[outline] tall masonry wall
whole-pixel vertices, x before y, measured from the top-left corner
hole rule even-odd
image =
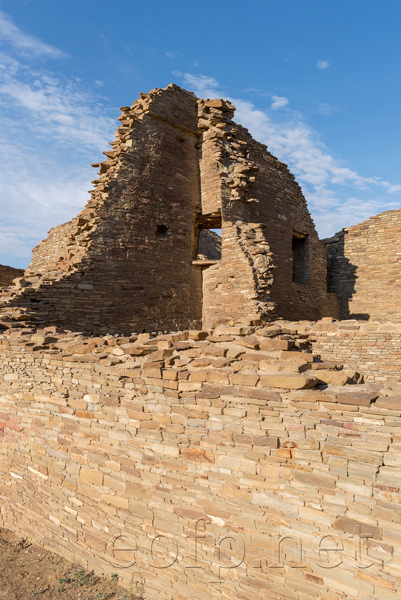
[[[326,253],[324,244],[319,241],[299,186],[283,164],[266,152],[266,147],[254,141],[246,130],[232,121],[234,106],[222,100],[202,100],[173,84],[162,90],[157,89],[142,95],[131,107],[122,107],[121,124],[104,162],[94,164],[100,170],[91,199],[81,213],[70,222],[52,229],[48,237],[35,248],[32,262],[9,304],[32,309],[49,323],[91,333],[176,330],[194,327],[213,327],[220,323],[265,322],[277,316],[314,319],[334,313],[332,299],[326,293]],[[200,231],[214,228],[222,229],[222,260],[197,260]],[[305,243],[294,264],[294,234]]]
[[[60,323],[83,330],[137,330],[158,328],[171,330],[201,322],[201,280],[199,271],[192,266],[194,239],[194,214],[200,202],[196,143],[196,99],[193,95],[174,88],[163,93],[162,103],[158,93],[142,98],[131,109],[124,107],[121,123],[107,161],[100,165],[100,175],[87,207],[71,222],[51,230],[49,238],[35,249],[33,260],[26,273],[27,285],[13,301],[20,306],[30,306],[50,323]]]
[[[340,297],[340,315],[342,319],[354,318],[360,320],[401,321],[401,296],[400,292],[401,274],[401,210],[391,210],[377,215],[358,225],[348,228],[326,240],[328,259],[328,289]]]
[[[275,313],[288,319],[297,318],[311,319],[332,314],[327,306],[326,281],[326,252],[324,243],[320,242],[300,188],[286,166],[266,151],[266,146],[254,141],[247,130],[232,121],[227,111],[219,111],[200,99],[200,128],[202,132],[201,187],[206,190],[202,198],[202,207],[209,213],[221,206],[222,234],[222,261],[204,272],[204,327],[214,326],[225,319],[228,313],[236,322],[246,314],[256,319],[263,314],[268,321]],[[308,264],[308,281],[302,284],[293,280],[293,256],[292,245],[294,233],[304,235],[308,245],[305,259]],[[242,292],[243,302],[238,302]],[[215,184],[211,189],[210,180]]]
[[[1,523],[59,553],[100,571],[118,573],[123,583],[143,581],[148,600],[198,600],[232,598],[263,600],[339,600],[345,597],[360,600],[398,600],[401,590],[400,483],[401,403],[395,389],[358,385],[315,387],[329,373],[342,375],[342,371],[313,370],[312,354],[300,351],[308,337],[293,325],[275,324],[262,329],[218,327],[214,332],[195,331],[159,336],[85,338],[50,328],[35,331],[11,321],[0,338],[2,357],[0,368],[0,467]]]

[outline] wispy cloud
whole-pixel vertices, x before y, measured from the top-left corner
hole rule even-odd
[[[332,106],[326,103],[321,103],[318,105],[317,112],[323,115],[327,115],[329,116],[339,111],[341,107],[336,106]]]
[[[64,168],[55,160],[51,152],[38,155],[36,144],[32,148],[28,141],[10,143],[9,137],[0,139],[0,159],[2,166],[0,173],[0,187],[2,191],[0,202],[0,255],[13,255],[17,259],[13,262],[17,266],[25,266],[29,261],[31,250],[47,233],[50,228],[75,216],[81,209],[88,197],[87,191],[91,173],[89,165],[84,169],[70,164]]]
[[[282,108],[283,108],[289,104],[289,102],[288,98],[274,95],[272,97],[272,101],[271,108],[274,110],[278,110]]]
[[[319,60],[316,64],[316,68],[321,69],[319,70],[324,70],[330,67],[331,66],[329,62],[325,60]]]
[[[301,184],[315,221],[322,236],[330,235],[340,228],[357,223],[378,212],[399,206],[399,201],[392,200],[388,195],[401,193],[401,184],[394,184],[375,176],[368,177],[361,175],[346,165],[338,158],[333,156],[328,149],[321,141],[316,131],[306,123],[302,116],[296,112],[288,113],[286,120],[275,120],[268,110],[261,110],[248,100],[228,96],[236,107],[236,120],[249,129],[255,139],[266,144],[274,155],[288,164]],[[221,89],[217,80],[210,76],[185,73],[180,75],[185,85],[201,97],[227,97]]]
[[[69,56],[59,49],[23,32],[15,25],[10,17],[2,11],[0,11],[0,43],[4,45],[9,45],[17,52],[24,55],[57,59]]]
[[[201,97],[205,98],[207,97],[214,98],[225,94],[225,92],[221,90],[219,84],[215,78],[205,75],[199,74],[199,75],[188,73],[183,73],[179,71],[173,71],[173,76],[183,79],[184,83],[191,89]]]
[[[87,200],[93,174],[89,163],[97,162],[113,137],[116,121],[97,90],[101,82],[95,82],[91,88],[73,78],[57,75],[48,69],[44,59],[52,59],[64,56],[61,51],[22,33],[4,14],[0,12],[0,32],[16,33],[6,52],[0,53],[0,161],[2,165],[0,172],[0,264],[3,256],[15,266],[26,266],[30,260],[31,250],[47,233],[48,229],[71,218],[77,214]],[[38,56],[42,58],[40,62],[36,60]]]
[[[177,52],[170,51],[166,51],[165,54],[169,59],[174,60],[176,59],[178,55]]]
[[[0,58],[0,101],[3,105],[12,104],[12,113],[19,109],[21,114],[16,120],[30,116],[23,125],[36,133],[70,144],[76,144],[93,147],[104,148],[105,132],[114,127],[114,120],[103,115],[100,106],[96,106],[90,94],[76,82],[69,80],[62,80],[46,72],[31,71],[15,61],[13,64],[14,68],[12,72],[3,65]]]

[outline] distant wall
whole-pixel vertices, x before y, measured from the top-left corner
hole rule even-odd
[[[16,277],[22,277],[25,271],[21,269],[16,269],[8,266],[0,265],[0,288],[9,286],[13,281]]]
[[[341,318],[345,319],[349,318],[397,321],[401,321],[401,210],[393,210],[379,214],[356,226],[347,228],[335,236],[326,240],[328,263],[328,290],[339,295],[341,308]]]
[[[330,323],[318,323],[310,327],[306,326],[300,330],[308,333],[312,342],[312,346],[314,353],[327,361],[339,361],[348,367],[356,370],[363,374],[366,381],[379,383],[386,382],[399,384],[401,380],[401,324],[388,322],[381,323],[375,322],[359,322],[355,320]]]
[[[269,389],[269,375],[257,370],[261,361],[270,355],[266,348],[283,347],[284,340],[242,335],[250,332],[239,329],[216,333],[207,342],[197,332],[132,343],[126,339],[90,340],[92,352],[84,354],[86,341],[58,342],[59,348],[53,348],[54,334],[0,336],[0,500],[2,524],[62,555],[100,572],[117,573],[124,584],[143,580],[148,600],[251,598],[255,600],[339,600],[345,597],[357,600],[398,600],[401,592],[400,555],[401,492],[399,483],[401,398],[351,392],[308,390]],[[279,364],[277,349],[269,356]]]

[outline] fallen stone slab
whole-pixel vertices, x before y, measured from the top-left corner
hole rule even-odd
[[[325,370],[320,370],[316,372],[316,376],[320,382],[328,384],[332,384],[336,385],[343,386],[349,383],[350,379],[349,379],[348,375],[341,371]]]
[[[318,363],[320,362],[315,362],[310,364],[310,368],[313,370],[338,370],[343,365],[333,362],[324,362]]]
[[[392,396],[384,397],[379,397],[374,405],[378,408],[380,408],[392,410],[401,411],[401,395],[396,395]]]
[[[312,376],[304,375],[299,375],[291,373],[275,374],[266,376],[262,376],[260,380],[260,385],[263,387],[269,387],[285,389],[306,389],[313,388],[317,383],[317,378]]]
[[[294,351],[289,350],[285,350],[280,353],[280,354],[279,358],[283,360],[288,360],[293,361],[297,359],[313,363],[313,356],[311,353]]]
[[[308,370],[310,366],[310,363],[299,359],[292,361],[285,361],[283,364],[279,361],[274,361],[262,360],[260,363],[260,370],[271,373],[285,372],[289,372],[302,373]]]
[[[365,393],[358,392],[354,393],[339,393],[329,397],[331,402],[337,402],[343,404],[347,404],[368,407],[378,396],[378,394],[372,393]]]

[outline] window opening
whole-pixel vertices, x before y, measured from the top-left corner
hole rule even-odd
[[[206,229],[200,229],[199,234],[198,243],[197,260],[206,260],[210,261],[212,260],[216,261],[221,259],[221,232],[219,236],[218,230]]]
[[[199,267],[204,268],[211,266],[221,259],[222,255],[222,224],[221,211],[204,215],[197,215],[195,222],[195,231],[193,253],[193,264]]]
[[[292,277],[292,281],[299,284],[304,284],[308,285],[310,281],[309,272],[309,239],[308,235],[302,234],[297,232],[293,232],[292,243],[292,264],[293,268]]]

